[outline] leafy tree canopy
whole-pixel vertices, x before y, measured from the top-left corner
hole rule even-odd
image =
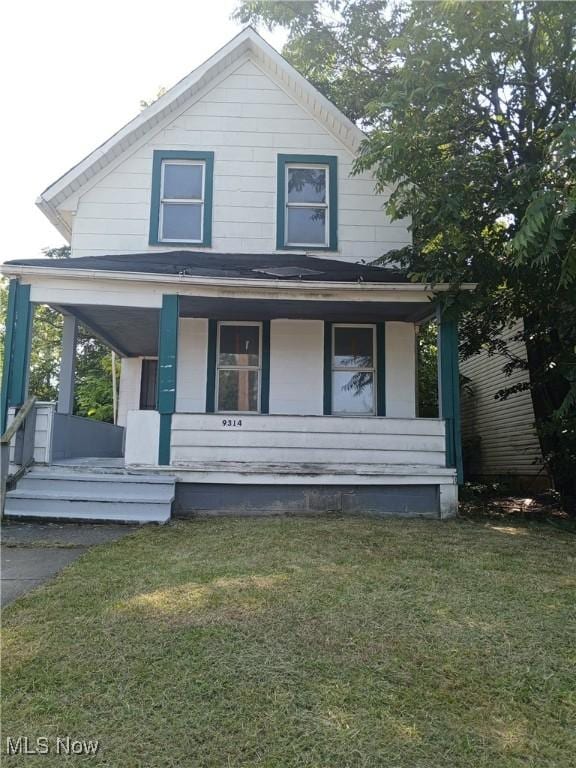
[[[461,352],[469,356],[485,345],[492,351],[507,354],[499,333],[515,319],[522,317],[528,361],[508,356],[509,367],[525,368],[541,443],[558,487],[568,496],[576,497],[576,248],[575,244],[576,80],[576,4],[559,2],[407,2],[403,0],[337,0],[309,2],[274,2],[244,0],[234,14],[241,22],[285,27],[290,35],[283,54],[347,115],[365,129],[366,137],[356,162],[356,171],[372,170],[378,189],[390,191],[386,212],[393,218],[413,218],[413,247],[387,255],[382,261],[400,262],[418,280],[479,283],[474,295],[454,294],[448,309],[461,315]]]

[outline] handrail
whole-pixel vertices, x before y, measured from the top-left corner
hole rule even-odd
[[[30,397],[18,411],[14,419],[0,438],[0,444],[9,444],[16,433],[20,428],[35,404],[37,399],[36,397]]]
[[[16,414],[14,419],[0,438],[0,519],[4,514],[7,487],[9,480],[15,482],[25,474],[34,461],[34,439],[36,416],[34,408],[36,401],[36,397],[30,397]],[[17,437],[15,451],[15,457],[22,467],[9,479],[10,451],[11,439],[23,429],[23,440],[19,442]]]

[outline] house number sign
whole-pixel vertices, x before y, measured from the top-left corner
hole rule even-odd
[[[222,419],[222,426],[226,428],[235,427],[242,427],[242,419],[234,419],[229,418],[225,419]]]

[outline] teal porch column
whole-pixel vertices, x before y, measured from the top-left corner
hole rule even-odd
[[[446,466],[457,468],[457,480],[460,485],[463,481],[463,473],[461,435],[459,373],[458,350],[458,333],[456,320],[444,317],[439,313],[438,354],[439,396],[440,416],[445,420],[446,432]]]
[[[30,286],[21,284],[19,280],[13,278],[9,285],[1,391],[0,414],[0,434],[4,432],[6,428],[8,410],[11,406],[18,407],[25,403],[28,383],[32,322],[32,306],[30,302]]]
[[[163,295],[159,326],[158,357],[157,409],[160,415],[160,427],[158,465],[170,465],[170,448],[172,415],[176,410],[177,359],[179,310],[178,295]]]

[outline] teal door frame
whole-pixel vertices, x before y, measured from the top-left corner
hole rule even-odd
[[[440,416],[445,421],[446,435],[446,467],[454,467],[457,471],[457,480],[460,485],[463,481],[463,471],[461,433],[458,337],[457,321],[451,318],[443,317],[441,310],[438,315],[438,364]]]
[[[19,280],[13,278],[9,284],[2,378],[0,398],[0,434],[6,430],[8,411],[9,407],[20,407],[26,401],[29,375],[29,366],[33,312],[30,300],[30,286],[21,284]]]

